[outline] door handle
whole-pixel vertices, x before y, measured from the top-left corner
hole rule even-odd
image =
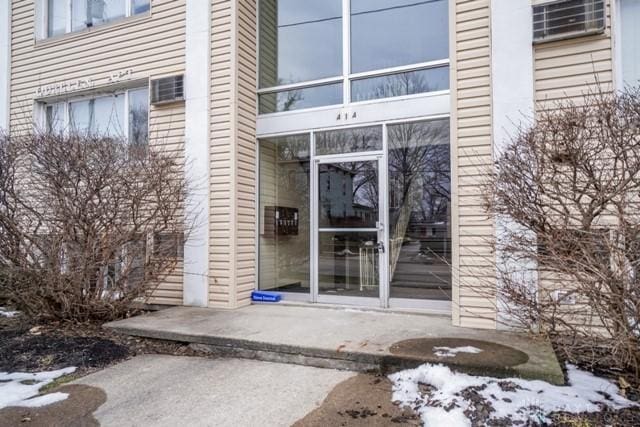
[[[380,253],[384,253],[385,251],[385,247],[383,242],[382,241],[378,241],[377,244],[377,249]]]

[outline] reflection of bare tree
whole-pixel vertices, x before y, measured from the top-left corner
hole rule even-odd
[[[421,195],[420,208],[424,220],[446,218],[450,197],[450,166],[449,129],[447,123],[443,121],[410,123],[389,126],[389,171],[392,187],[395,193],[394,202],[395,206],[404,206],[416,202],[415,195]]]
[[[148,141],[148,108],[145,106],[139,106],[135,107],[131,107],[129,115],[129,139],[130,144],[135,145],[146,145]]]
[[[422,73],[412,72],[407,73],[403,73],[386,76],[382,82],[376,87],[372,91],[373,96],[369,96],[368,99],[385,98],[390,97],[401,96],[409,94],[430,92],[432,88],[430,84]]]
[[[292,90],[287,92],[286,93],[286,98],[284,99],[282,107],[277,111],[289,111],[293,109],[297,103],[304,99],[300,90]]]
[[[362,128],[337,130],[337,131],[320,132],[316,134],[316,151],[318,155],[331,154],[336,154],[360,152],[371,151],[377,151],[382,149],[382,131],[380,126],[373,126]]]

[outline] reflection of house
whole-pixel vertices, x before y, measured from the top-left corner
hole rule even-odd
[[[318,182],[321,196],[322,215],[344,225],[356,226],[360,224],[365,224],[377,221],[374,217],[377,200],[371,201],[366,199],[367,194],[363,191],[357,191],[357,187],[366,189],[370,183],[366,182],[367,177],[362,177],[362,174],[348,169],[339,164],[321,164]],[[360,181],[365,180],[365,182],[358,182],[354,181],[357,176]],[[370,202],[368,205],[362,204],[366,201]]]

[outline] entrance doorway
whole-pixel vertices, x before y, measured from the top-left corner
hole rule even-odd
[[[353,303],[357,304],[382,305],[382,283],[384,283],[385,259],[385,241],[386,231],[383,218],[385,202],[384,194],[385,182],[381,179],[383,167],[383,154],[366,156],[344,156],[323,158],[316,161],[315,173],[316,193],[316,211],[315,266],[315,275],[317,286],[316,300],[322,302]],[[362,300],[356,301],[355,298],[367,298],[368,302]]]
[[[285,293],[285,299],[313,302],[377,307],[420,308],[443,312],[451,309],[451,233],[449,120],[444,118],[314,131],[293,135],[280,135],[260,139],[259,204],[259,289]]]

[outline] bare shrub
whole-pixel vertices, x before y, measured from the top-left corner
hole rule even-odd
[[[144,146],[129,145],[126,141],[91,135],[62,135],[35,133],[24,136],[0,136],[0,274],[0,297],[33,318],[81,321],[92,320],[102,321],[124,316],[139,302],[144,302],[158,285],[180,265],[181,245],[189,229],[182,218],[188,186],[183,176],[181,162],[171,156]]]
[[[595,90],[576,102],[566,101],[550,106],[541,106],[533,126],[519,131],[496,161],[495,171],[489,178],[484,191],[486,206],[500,224],[497,242],[500,308],[512,320],[532,329],[552,334],[568,357],[589,362],[596,366],[630,370],[640,377],[640,92],[635,88],[618,94]]]

